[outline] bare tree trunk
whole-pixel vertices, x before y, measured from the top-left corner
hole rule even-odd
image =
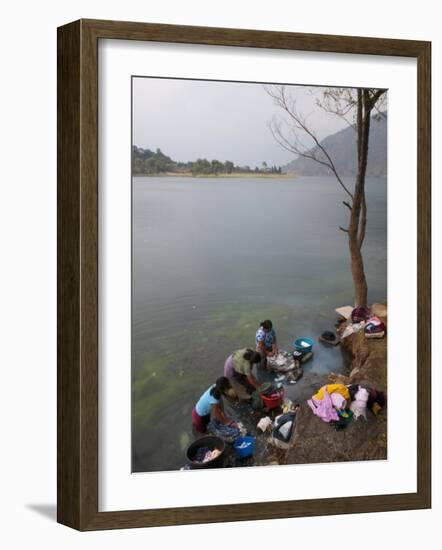
[[[367,283],[365,275],[363,259],[362,254],[357,242],[357,239],[354,239],[349,233],[349,246],[351,258],[351,268],[354,287],[354,294],[355,306],[360,306],[367,305]]]
[[[367,90],[358,90],[357,121],[358,119],[357,131],[358,129],[357,141],[358,163],[355,187],[348,231],[349,246],[351,261],[351,269],[353,278],[355,306],[363,306],[367,305],[367,285],[361,248],[365,237],[366,219],[365,179],[368,155],[368,145],[370,126],[370,121],[371,111],[369,94]]]
[[[356,106],[356,124],[352,126],[357,130],[357,172],[354,191],[348,189],[339,174],[333,161],[326,148],[296,109],[296,102],[290,100],[283,86],[276,90],[268,89],[269,94],[280,108],[286,112],[293,124],[294,129],[307,135],[313,142],[315,148],[309,149],[303,145],[296,135],[286,136],[281,125],[275,122],[271,124],[270,128],[275,139],[284,149],[328,167],[350,199],[342,202],[350,210],[350,218],[348,228],[340,227],[348,236],[351,268],[354,290],[354,298],[355,306],[367,306],[367,282],[365,274],[363,258],[361,250],[365,239],[367,220],[367,208],[365,192],[365,183],[368,155],[371,113],[377,103],[386,90],[358,89],[356,101],[347,96],[347,106],[342,107],[339,103],[342,96],[342,90],[334,95],[329,93],[324,103],[319,105],[327,111],[336,114],[348,122],[346,115],[352,108]],[[326,103],[330,97],[336,103],[334,108]]]

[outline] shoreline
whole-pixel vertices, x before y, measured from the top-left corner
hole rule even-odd
[[[170,172],[172,173],[152,174],[133,174],[132,178],[144,177],[145,178],[159,178],[164,177],[187,178],[219,179],[253,179],[257,178],[268,179],[295,179],[298,177],[294,174],[281,174],[243,173],[221,174],[216,175],[214,174],[202,174],[194,175],[191,173],[178,173]]]
[[[387,334],[381,339],[366,339],[363,331],[349,336],[339,344],[352,355],[348,371],[344,374],[336,374],[332,372],[325,376],[321,384],[341,383],[345,385],[352,384],[359,384],[372,387],[385,393],[387,400],[387,406],[377,417],[368,411],[367,420],[354,420],[343,432],[336,432],[320,419],[313,415],[307,403],[302,403],[298,412],[296,424],[285,457],[284,464],[305,464],[370,460],[386,460],[388,455],[387,437],[388,396],[387,373]],[[385,309],[385,315],[377,314],[387,327],[387,313]],[[348,322],[344,321],[336,331],[341,334]]]

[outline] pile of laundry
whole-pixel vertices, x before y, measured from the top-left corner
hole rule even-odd
[[[295,360],[292,354],[288,353],[290,352],[280,350],[277,355],[267,357],[267,368],[272,371],[280,373],[287,373],[291,371],[295,368]]]
[[[200,447],[196,452],[194,458],[193,457],[193,462],[198,463],[205,463],[210,461],[216,458],[220,455],[222,451],[219,449],[215,449],[211,450],[207,447]]]
[[[380,318],[373,314],[369,308],[365,306],[360,306],[353,309],[349,318],[348,323],[341,336],[341,340],[364,329],[365,337],[368,338],[383,338],[386,333],[386,327],[384,323]]]
[[[307,402],[313,413],[325,422],[329,423],[337,430],[345,429],[352,420],[357,420],[360,416],[367,420],[367,409],[371,410],[373,414],[378,415],[385,406],[386,402],[385,394],[372,388],[354,384],[348,386],[337,383],[322,386]]]
[[[236,427],[225,424],[216,419],[212,419],[209,423],[207,427],[208,432],[213,435],[219,437],[228,443],[233,443],[237,438],[241,436],[246,435],[247,431],[242,423],[237,423]]]
[[[294,384],[303,376],[303,368],[302,364],[309,360],[313,355],[312,351],[305,353],[295,351],[291,353],[290,352],[281,350],[275,357],[267,357],[267,369],[278,374],[278,375],[275,379],[276,384],[280,382],[290,384]]]

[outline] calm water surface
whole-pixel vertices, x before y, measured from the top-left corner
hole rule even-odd
[[[281,348],[290,349],[294,338],[300,336],[318,337],[325,329],[332,329],[336,318],[333,308],[352,303],[352,285],[346,234],[337,228],[347,224],[348,211],[341,203],[346,198],[334,178],[267,179],[137,178],[133,180],[132,422],[134,471],[177,470],[184,464],[184,452],[191,439],[191,409],[201,393],[223,373],[224,360],[235,348],[254,347],[254,335],[260,321],[270,317],[274,323]],[[369,290],[369,301],[385,300],[387,289],[387,231],[386,178],[368,178],[367,183],[368,222],[364,253]],[[344,359],[339,348],[328,348],[316,343],[314,359],[306,366],[304,378],[297,384],[289,387],[290,396],[298,401],[311,394],[311,381],[317,376],[332,371],[339,372],[344,366]]]

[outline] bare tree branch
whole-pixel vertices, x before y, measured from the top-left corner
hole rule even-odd
[[[324,91],[322,101],[316,99],[315,101],[316,105],[324,111],[328,113],[339,117],[345,121],[349,127],[356,131],[357,127],[355,113],[352,119],[348,118],[349,114],[353,113],[357,104],[357,99],[354,97],[352,89],[338,88],[331,88]]]
[[[288,98],[285,92],[285,87],[280,85],[275,92],[274,88],[266,87],[266,91],[274,100],[277,106],[283,109],[292,121],[295,130],[301,130],[310,138],[315,146],[309,149],[299,146],[299,140],[295,143],[291,142],[284,136],[280,125],[273,123],[271,130],[273,135],[278,137],[278,144],[284,144],[283,147],[301,156],[315,161],[329,168],[335,176],[341,186],[350,198],[353,200],[353,195],[344,183],[337,170],[333,161],[327,151],[311,128],[308,127],[304,117],[300,115],[296,108],[296,101]],[[315,147],[319,150],[325,158],[325,160],[317,156],[314,151]],[[294,135],[296,141],[296,132]]]
[[[297,109],[295,98],[287,95],[284,86],[267,87],[267,92],[289,119],[279,123],[275,118],[269,126],[276,141],[286,150],[325,166],[333,173],[339,183],[350,197],[352,201],[341,201],[350,212],[348,228],[340,226],[340,230],[348,234],[350,253],[356,305],[367,305],[367,284],[362,253],[362,246],[366,235],[367,215],[367,207],[365,193],[365,182],[367,166],[372,111],[376,110],[379,116],[386,116],[381,107],[387,102],[386,90],[366,88],[353,89],[341,88],[329,88],[324,91],[322,101],[316,100],[315,105],[327,113],[340,117],[357,131],[356,149],[357,153],[357,171],[354,188],[352,194],[344,184],[331,157],[312,129],[305,116],[301,116]],[[299,138],[300,134],[311,142],[309,146]],[[354,118],[352,123],[350,119],[352,114]]]

